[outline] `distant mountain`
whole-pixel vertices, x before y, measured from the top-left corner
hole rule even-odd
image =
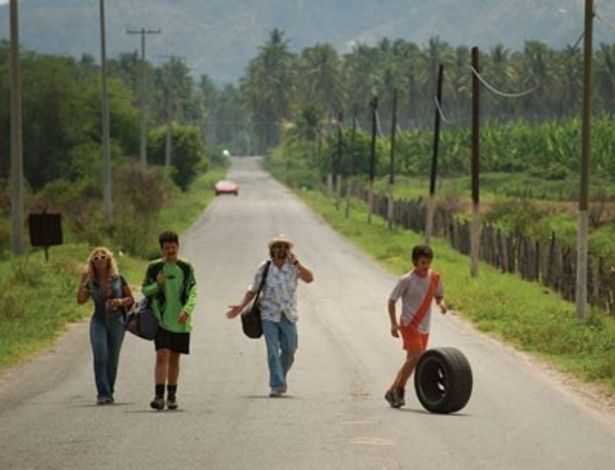
[[[148,58],[156,63],[164,60],[163,56],[171,54],[183,56],[196,74],[206,73],[218,82],[235,81],[241,76],[249,60],[257,54],[258,48],[267,39],[267,32],[276,27],[284,30],[292,51],[296,51],[319,42],[330,42],[341,52],[347,52],[357,41],[372,44],[384,37],[403,38],[420,44],[437,35],[454,46],[461,44],[488,48],[499,42],[512,49],[520,49],[525,39],[536,39],[555,47],[574,43],[583,30],[583,2],[579,0],[381,0],[377,2],[373,0],[106,0],[109,55],[135,50],[140,46],[139,37],[126,35],[126,28],[161,28],[164,34],[149,37],[147,44]],[[21,39],[25,47],[42,52],[64,53],[80,56],[83,52],[99,57],[98,0],[20,0]],[[604,21],[596,20],[596,42],[615,42],[615,0],[602,0],[597,2],[598,13]],[[8,5],[0,5],[0,38],[9,38]]]

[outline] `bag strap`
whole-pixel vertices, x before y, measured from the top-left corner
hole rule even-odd
[[[269,259],[266,264],[263,273],[263,275],[254,301],[255,305],[258,301],[263,287],[264,287],[270,266],[271,262]]]
[[[419,308],[411,321],[410,325],[417,329],[425,316],[429,311],[435,294],[440,277],[439,273],[435,272],[431,273],[431,280],[429,287],[423,300]]]

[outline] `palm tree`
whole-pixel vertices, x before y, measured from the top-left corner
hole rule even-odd
[[[260,139],[261,151],[273,146],[279,141],[279,126],[283,119],[290,118],[295,88],[295,79],[294,72],[295,56],[288,51],[288,41],[283,38],[284,33],[276,27],[270,34],[268,41],[260,49],[259,55],[249,63],[246,77],[242,78],[241,87],[242,93],[257,133]]]
[[[300,73],[300,87],[303,103],[311,103],[323,112],[333,115],[342,110],[342,104],[344,100],[344,93],[341,74],[341,62],[335,49],[330,44],[317,44],[313,47],[304,49],[301,56],[299,69]]]
[[[454,51],[451,63],[445,70],[445,77],[443,94],[446,95],[447,109],[450,109],[449,116],[456,116],[469,119],[469,107],[471,91],[470,52],[469,47],[463,46],[458,46]]]
[[[437,80],[437,72],[440,64],[446,65],[450,65],[452,57],[451,49],[449,45],[437,36],[429,39],[427,46],[423,53],[425,60],[425,69],[427,75],[426,90],[427,96],[431,97],[435,96]]]
[[[379,82],[379,73],[377,55],[375,49],[363,44],[356,45],[351,53],[345,56],[342,71],[347,92],[347,100],[345,109],[357,109],[359,118],[366,121],[369,117],[369,103],[372,97],[377,94]]]
[[[609,112],[615,111],[615,45],[601,43],[599,49],[596,54],[596,68],[595,77],[598,95],[603,98],[605,109]]]
[[[519,87],[523,89],[528,89],[536,86],[540,86],[544,90],[554,89],[557,85],[559,77],[557,72],[554,68],[554,52],[544,43],[537,41],[526,41],[519,62],[518,60]],[[526,95],[522,100],[525,116],[534,114],[534,117],[544,118],[546,113],[552,112],[552,101],[560,98],[543,92]]]
[[[578,111],[580,102],[580,92],[582,85],[581,79],[582,75],[582,55],[578,48],[568,45],[559,55],[559,64],[562,101],[562,105],[559,115],[569,115]]]
[[[489,56],[486,57],[485,65],[483,67],[482,74],[496,89],[507,91],[516,89],[518,85],[518,74],[511,62],[510,51],[501,44],[497,43],[491,50]],[[508,118],[516,105],[513,100],[499,98],[489,94],[486,108],[496,113],[496,117]]]

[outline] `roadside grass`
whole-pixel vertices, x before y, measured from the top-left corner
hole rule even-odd
[[[77,306],[75,299],[79,268],[78,260],[85,259],[89,251],[85,245],[69,245],[51,249],[50,260],[47,264],[41,251],[19,258],[10,258],[0,263],[0,288],[3,294],[0,298],[0,370],[31,354],[41,347],[50,345],[56,334],[64,328],[66,324],[82,318],[88,311],[85,307]]]
[[[435,253],[434,268],[442,273],[447,302],[459,315],[470,320],[477,328],[513,345],[521,350],[533,353],[560,369],[572,373],[583,380],[603,386],[611,395],[615,395],[615,319],[599,309],[592,309],[584,323],[577,320],[574,305],[539,284],[525,281],[513,274],[504,274],[481,262],[478,278],[472,278],[469,273],[470,258],[455,251],[443,240],[433,239],[432,244]],[[350,219],[345,219],[343,209],[337,210],[329,199],[321,193],[310,191],[297,191],[298,195],[336,230],[374,258],[394,274],[401,275],[410,269],[410,250],[413,245],[424,242],[422,235],[400,229],[390,232],[382,218],[374,216],[371,225],[367,224],[367,208],[363,202],[352,200]]]
[[[80,307],[76,304],[76,292],[80,274],[93,247],[84,243],[78,244],[74,243],[50,248],[49,261],[45,261],[43,250],[34,249],[27,255],[20,257],[5,256],[0,261],[0,344],[0,371],[27,358],[42,348],[50,346],[58,335],[65,331],[68,324],[82,319],[90,315],[92,308],[90,302]],[[171,205],[161,211],[159,219],[160,230],[171,229],[180,233],[188,229],[214,197],[212,183],[226,175],[226,169],[212,169],[195,181],[188,192],[174,194]],[[125,276],[134,292],[138,292],[147,261],[143,259],[122,255],[118,247],[109,246],[116,254],[121,272]],[[158,256],[157,241],[152,240],[152,256]]]

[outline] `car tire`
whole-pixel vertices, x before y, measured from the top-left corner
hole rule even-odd
[[[428,350],[420,356],[415,372],[414,383],[417,397],[424,408],[433,413],[447,414],[461,410],[469,401],[473,386],[473,377],[469,362],[464,354],[455,348],[446,347]]]

